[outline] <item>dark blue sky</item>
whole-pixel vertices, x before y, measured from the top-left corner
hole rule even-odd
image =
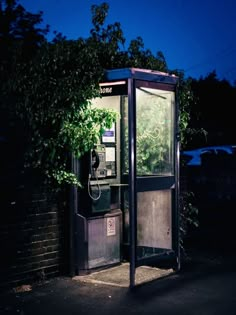
[[[215,69],[219,78],[225,78],[233,83],[236,78],[236,0],[130,0],[20,0],[20,2],[29,12],[36,13],[40,10],[44,12],[43,16],[45,24],[49,24],[52,30],[59,31],[69,39],[76,39],[79,37],[87,37],[91,28],[91,5],[105,2],[109,3],[110,8],[107,20],[108,23],[120,22],[126,39],[126,49],[131,39],[141,36],[143,39],[145,48],[149,48],[154,54],[159,50],[163,52],[170,69],[181,69],[185,71],[186,76],[191,76],[197,78],[204,76]]]

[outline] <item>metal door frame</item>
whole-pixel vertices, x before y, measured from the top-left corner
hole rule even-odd
[[[137,188],[138,182],[136,171],[136,164],[137,166],[136,157],[136,99],[135,78],[128,78],[128,109],[129,117],[128,121],[129,139],[129,221],[130,249],[130,288],[135,287],[135,272],[137,265],[138,267],[137,260]],[[175,96],[174,120],[174,128],[173,132],[175,133],[174,140],[174,177],[174,195],[175,193],[172,203],[172,230],[173,248],[175,253],[176,259],[176,266],[173,266],[176,270],[180,268],[180,264],[179,235],[179,221],[178,206],[179,184],[179,143],[177,125],[178,127],[178,110],[176,100]],[[175,90],[175,95],[176,97],[176,88]],[[168,177],[167,180],[168,183]]]

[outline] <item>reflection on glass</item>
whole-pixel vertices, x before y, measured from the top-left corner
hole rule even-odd
[[[136,88],[136,97],[137,127],[136,134],[137,148],[137,176],[148,175],[173,175],[173,114],[174,92],[142,87]]]

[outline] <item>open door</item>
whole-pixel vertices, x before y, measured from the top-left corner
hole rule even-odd
[[[130,267],[130,287],[135,287],[135,271],[138,266],[148,265],[156,266],[165,259],[172,262],[174,268],[179,268],[178,211],[177,207],[178,185],[178,144],[176,140],[177,118],[177,111],[175,101],[175,85],[159,83],[149,81],[130,79],[129,84],[128,120],[129,126],[129,189]]]

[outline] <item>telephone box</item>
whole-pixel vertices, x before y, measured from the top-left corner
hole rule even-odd
[[[118,112],[120,117],[109,130],[105,130],[99,142],[94,144],[94,148],[85,159],[74,166],[82,177],[84,189],[79,190],[76,195],[75,224],[75,268],[77,274],[81,274],[129,261],[130,267],[130,287],[135,286],[135,271],[138,266],[147,265],[157,266],[166,261],[176,269],[180,269],[178,207],[179,173],[179,145],[177,137],[178,131],[178,111],[176,99],[176,93],[178,77],[157,71],[132,68],[125,68],[106,71],[104,81],[100,85],[101,97],[92,100],[92,106],[100,108],[109,108]]]

